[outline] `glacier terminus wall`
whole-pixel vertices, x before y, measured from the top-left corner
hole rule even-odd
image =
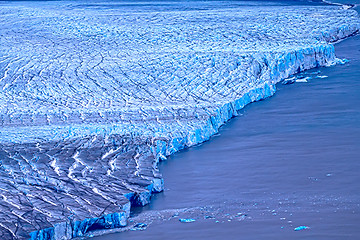
[[[217,132],[220,126],[233,117],[247,104],[272,96],[276,90],[276,84],[291,75],[315,67],[337,64],[333,43],[358,32],[360,28],[359,17],[355,11],[337,6],[288,6],[280,3],[238,2],[164,2],[84,1],[33,2],[0,2],[0,239],[69,239],[82,236],[93,230],[126,226],[131,206],[142,206],[148,203],[152,194],[163,190],[163,180],[156,164],[179,150],[204,142]]]

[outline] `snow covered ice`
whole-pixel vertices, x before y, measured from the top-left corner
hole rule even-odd
[[[315,67],[332,65],[337,61],[332,43],[355,33],[360,29],[359,17],[355,11],[337,6],[288,6],[243,2],[214,2],[160,3],[62,1],[64,2],[0,2],[0,220],[0,239],[28,239],[31,232],[31,239],[67,239],[84,235],[92,230],[125,226],[131,205],[144,205],[149,202],[151,194],[163,190],[163,181],[157,167],[158,161],[179,150],[208,140],[224,122],[237,115],[237,111],[249,103],[269,97],[275,93],[275,84],[295,73]]]

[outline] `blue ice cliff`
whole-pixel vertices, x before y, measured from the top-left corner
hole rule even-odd
[[[199,11],[195,3],[169,3],[158,6],[154,3],[145,5],[129,3],[119,5],[115,2],[97,4],[78,1],[60,2],[0,2],[0,239],[58,240],[84,236],[93,230],[115,228],[126,226],[131,206],[148,204],[152,193],[163,191],[163,181],[156,164],[173,153],[207,140],[226,122],[247,104],[272,96],[276,90],[275,84],[295,73],[316,67],[335,65],[337,61],[332,43],[358,32],[360,28],[359,18],[355,11],[335,6],[280,6],[255,3],[236,6],[222,2],[207,2]]]

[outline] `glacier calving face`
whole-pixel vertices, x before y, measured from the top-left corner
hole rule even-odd
[[[315,67],[332,65],[336,62],[333,43],[360,30],[360,22],[356,12],[332,6],[291,6],[246,4],[206,3],[197,9],[197,2],[184,6],[179,3],[154,4],[82,2],[0,3],[0,210],[0,239],[28,239],[31,232],[31,239],[68,239],[81,236],[92,230],[125,226],[131,204],[142,205],[149,203],[151,193],[162,191],[163,181],[156,162],[181,149],[208,140],[224,122],[237,115],[237,111],[249,103],[269,97],[275,93],[275,84],[294,73]]]

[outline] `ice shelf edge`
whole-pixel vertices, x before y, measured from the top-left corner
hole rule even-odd
[[[331,66],[336,64],[335,47],[331,44],[322,44],[281,54],[278,59],[267,59],[265,54],[257,54],[258,61],[263,62],[277,62],[271,67],[262,71],[270,71],[270,78],[261,85],[245,93],[242,97],[230,102],[224,103],[217,107],[215,115],[209,116],[203,125],[194,130],[190,131],[189,135],[182,139],[162,137],[154,136],[152,151],[155,165],[168,156],[185,148],[193,146],[209,140],[212,135],[216,134],[221,126],[232,118],[238,115],[237,112],[246,106],[247,104],[265,99],[274,95],[276,91],[275,84],[288,77],[294,74],[317,67]],[[126,226],[132,204],[139,205],[145,205],[149,203],[152,194],[163,190],[163,179],[155,179],[152,184],[148,185],[147,191],[142,192],[136,199],[132,194],[125,196],[129,199],[129,203],[123,206],[123,212],[110,214],[97,218],[85,219],[82,221],[70,221],[57,224],[52,227],[32,232],[30,240],[43,240],[52,239],[56,240],[73,238],[87,236],[89,228],[96,223],[99,225],[99,229],[108,229]],[[357,29],[341,29],[329,36],[334,41],[348,37],[359,31],[360,25]]]

